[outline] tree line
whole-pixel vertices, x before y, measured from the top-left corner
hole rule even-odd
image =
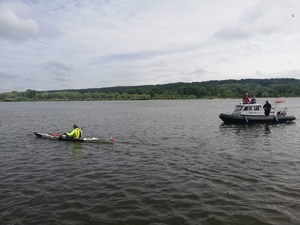
[[[277,78],[275,79],[248,79],[234,80],[212,81],[185,83],[181,83],[183,82],[158,85],[122,86],[103,88],[75,89],[61,90],[40,91],[29,89],[23,92],[13,91],[12,92],[0,93],[0,101],[10,102],[21,101],[87,101],[110,100],[143,100],[166,99],[190,99],[213,98],[241,98],[247,91],[250,97],[254,96],[259,97],[300,97],[300,80],[291,78]]]

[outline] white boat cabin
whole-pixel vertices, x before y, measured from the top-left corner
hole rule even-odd
[[[262,105],[260,104],[254,103],[256,104],[242,104],[236,105],[233,111],[232,115],[241,116],[264,116],[264,110]]]
[[[232,113],[232,115],[241,116],[264,116],[264,109],[262,104],[254,103],[256,104],[245,104],[241,103],[238,105],[236,105]],[[275,116],[285,116],[287,112],[286,100],[276,100],[272,105],[270,113],[270,115]],[[278,106],[279,103],[280,105],[280,107],[276,107]]]

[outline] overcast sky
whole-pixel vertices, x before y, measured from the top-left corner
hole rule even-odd
[[[6,1],[0,0],[0,92],[33,90],[52,90],[126,86],[149,84],[163,84],[167,83],[252,78],[300,78],[300,0],[156,0],[40,0]]]

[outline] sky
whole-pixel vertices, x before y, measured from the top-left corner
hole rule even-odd
[[[0,0],[0,93],[13,91],[40,90],[52,90],[75,89],[174,83],[179,82],[199,82],[213,80],[241,79],[300,78],[300,0],[137,0],[16,0]]]

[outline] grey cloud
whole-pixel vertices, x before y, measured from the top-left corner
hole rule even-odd
[[[258,22],[261,18],[265,16],[269,10],[268,11],[268,6],[267,8],[262,4],[258,4],[248,9],[244,12],[241,14],[240,19],[242,22],[251,24],[252,23]]]
[[[68,77],[64,76],[60,77],[55,78],[55,80],[66,83],[69,83],[69,81]]]
[[[194,75],[194,74],[197,75],[208,74],[208,72],[203,68],[195,67],[197,68],[193,71],[187,74]]]
[[[70,67],[60,62],[52,61],[50,61],[46,63],[42,66],[47,69],[51,72],[55,74],[58,73],[59,73],[59,74],[68,72],[72,69]]]
[[[54,79],[60,82],[69,83],[69,72],[71,71],[71,67],[68,66],[63,63],[54,61],[50,61],[46,63],[41,66],[49,72],[51,76],[54,76]]]
[[[250,37],[252,35],[246,31],[242,29],[237,27],[238,28],[226,28],[222,29],[217,32],[216,32],[214,36],[221,39],[231,40],[238,39],[245,39]]]
[[[141,60],[145,59],[149,59],[158,55],[163,55],[167,53],[164,51],[143,51],[145,52],[128,53],[111,55],[105,56],[101,58],[101,61],[107,62],[124,61]]]
[[[94,63],[99,63],[99,61],[103,63],[114,62],[126,61],[145,60],[152,59],[158,56],[174,55],[174,54],[190,52],[196,51],[200,49],[201,48],[205,47],[205,44],[193,43],[188,45],[178,46],[171,48],[167,48],[159,50],[140,51],[138,52],[117,54],[107,55],[100,58]],[[165,66],[163,61],[161,61],[159,65],[163,67]]]
[[[0,79],[13,79],[18,78],[18,76],[10,74],[3,72],[0,71]]]
[[[290,70],[288,71],[283,71],[275,73],[269,74],[267,75],[270,75],[272,77],[279,77],[283,78],[281,77],[285,78],[292,77],[296,78],[300,77],[300,70]]]
[[[221,29],[217,32],[216,32],[214,36],[219,39],[232,40],[247,39],[252,37],[256,35],[267,35],[265,36],[271,35],[277,32],[278,30],[276,27],[259,25],[255,26],[247,25],[248,24],[243,24],[234,28],[225,28]],[[244,29],[244,27],[247,27],[247,30]]]
[[[264,74],[259,71],[257,71],[256,70],[255,75],[259,75],[259,76]]]
[[[0,11],[0,37],[16,41],[25,41],[28,39],[37,37],[39,32],[39,28],[37,24],[33,19],[29,18],[25,19],[18,17],[14,11],[7,9]]]
[[[149,63],[149,65],[154,67],[163,68],[167,66],[167,63],[161,60],[155,62]]]
[[[236,23],[231,26],[224,28],[219,29],[214,35],[216,37],[222,39],[228,40],[245,39],[250,38],[258,34],[267,35],[273,34],[273,33],[277,32],[276,24],[270,23],[272,17],[274,12],[278,6],[275,7],[275,9],[270,9],[268,5],[262,3],[264,2],[260,2],[251,7],[250,7],[240,13],[240,15],[237,19]]]

